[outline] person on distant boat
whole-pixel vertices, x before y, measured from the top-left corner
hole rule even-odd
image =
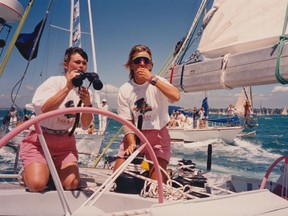
[[[244,105],[244,117],[247,125],[248,124],[252,121],[251,115],[252,113],[251,107],[251,103],[247,100]]]
[[[202,108],[200,109],[198,115],[199,113],[199,128],[204,128],[205,127],[205,123],[204,116],[205,112],[204,107],[200,107]]]
[[[237,114],[236,113],[236,112],[233,104],[230,104],[228,108],[227,109],[227,115],[228,117],[232,117]],[[229,122],[228,121],[227,126],[232,126],[231,122]]]
[[[251,105],[249,101],[247,100],[245,104],[244,105],[244,117],[248,116],[252,113],[251,109]]]
[[[192,112],[193,123],[193,127],[194,129],[198,127],[199,112],[197,109],[197,107],[194,107],[193,111]]]
[[[192,129],[193,123],[193,119],[187,115],[186,114],[183,122],[183,128],[186,129]]]
[[[118,106],[117,111],[120,116],[136,125],[148,139],[157,157],[159,164],[165,171],[171,156],[171,143],[169,133],[166,126],[170,119],[168,112],[168,106],[169,104],[180,100],[180,95],[179,90],[162,77],[152,74],[153,63],[152,58],[152,54],[150,48],[144,45],[136,45],[131,49],[127,63],[124,65],[130,72],[129,76],[130,80],[121,86],[119,90],[117,104]],[[125,161],[124,157],[132,154],[138,143],[133,131],[127,127],[124,127],[124,131],[125,135],[121,144],[114,167],[114,171]],[[156,179],[156,173],[152,165],[150,163],[149,168],[150,171],[149,175],[152,179]],[[144,152],[147,159],[151,160],[150,156]],[[163,181],[166,182],[166,176],[163,174]]]
[[[248,99],[244,105],[244,113],[245,123],[245,127],[251,127],[249,128],[256,126],[256,125],[253,118],[253,111],[250,101],[249,103]]]
[[[230,116],[231,117],[235,115],[235,109],[233,104],[230,104],[227,110],[227,116]]]
[[[175,110],[173,110],[171,115],[170,118],[170,119],[167,126],[168,128],[172,128],[170,127],[175,128],[176,126],[176,118],[177,118]]]
[[[176,119],[176,123],[177,127],[178,127],[182,128],[184,125],[183,126],[185,118],[185,117],[183,113],[179,111],[177,111],[176,114],[177,115]]]
[[[106,131],[107,123],[107,116],[103,115],[99,115],[99,121],[101,122],[100,126],[101,124],[101,128],[99,128],[99,132],[102,133],[104,133],[105,129]],[[102,103],[100,107],[100,109],[107,111],[108,111],[109,107],[107,103],[107,100],[104,98],[102,101]]]
[[[17,125],[19,118],[20,118],[18,113],[16,109],[13,107],[12,106],[9,110],[9,114],[8,114],[10,118],[9,121],[10,121],[9,125],[13,127],[15,127]]]
[[[81,99],[83,107],[91,107],[92,105],[89,91],[84,86],[76,87],[73,84],[73,79],[79,75],[79,71],[86,72],[87,68],[88,57],[85,51],[78,47],[71,47],[66,50],[64,57],[64,66],[65,76],[54,76],[49,78],[37,88],[32,100],[36,115],[55,110],[71,107],[76,107]],[[68,137],[68,130],[74,125],[75,114],[73,113],[53,117],[41,122],[41,127],[55,166],[59,175],[60,179],[65,190],[73,190],[77,188],[80,181],[78,165],[78,153],[76,147],[76,143],[74,135]],[[49,179],[50,172],[36,132],[33,130],[23,139],[20,151],[20,156],[24,170],[19,173],[19,177],[31,192],[40,192],[45,189]],[[93,119],[92,113],[81,113],[80,120],[82,128],[87,130]]]

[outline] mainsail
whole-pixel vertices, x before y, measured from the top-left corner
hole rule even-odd
[[[217,11],[206,27],[199,44],[198,49],[203,56],[209,58],[216,58],[224,55],[228,53],[232,54],[249,51],[265,47],[269,47],[275,45],[279,40],[284,25],[286,8],[287,6],[287,0],[277,0],[277,2],[269,0],[239,0],[235,1],[231,0],[219,0],[214,2],[213,7],[217,8]],[[288,30],[284,33],[287,34]]]
[[[167,69],[165,77],[169,81],[180,90],[186,92],[191,92],[221,89],[229,89],[246,86],[251,86],[273,84],[279,82],[283,84],[288,83],[288,45],[285,44],[287,29],[287,18],[286,13],[288,2],[287,0],[278,0],[276,5],[275,1],[263,0],[241,0],[237,1],[229,0],[222,0],[220,1],[214,1],[212,8],[207,14],[208,19],[204,19],[202,26],[195,26],[195,20],[191,27],[198,28],[199,32],[190,30],[179,52],[185,47],[187,50],[193,46],[188,42],[193,41],[193,33],[196,38],[202,34],[198,49],[193,52],[189,58],[179,61],[182,57],[176,56],[178,60],[172,61],[173,64]],[[204,17],[204,11],[202,8],[201,11]],[[187,54],[186,49],[183,53]]]

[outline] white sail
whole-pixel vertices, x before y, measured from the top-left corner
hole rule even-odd
[[[286,106],[285,106],[282,111],[281,114],[282,115],[287,115],[288,114]]]
[[[220,0],[214,2],[214,7],[218,7],[218,9],[204,31],[198,48],[202,55],[208,58],[213,58],[222,56],[228,53],[233,54],[269,46],[272,46],[279,41],[279,37],[282,33],[285,17],[285,13],[287,5],[287,0],[279,0],[275,1],[267,0]],[[286,29],[286,35],[288,32]]]
[[[288,0],[279,0],[275,1],[261,0],[221,0],[216,2],[209,13],[209,19],[205,19],[205,27],[197,50],[191,50],[192,55],[187,59],[181,60],[176,67],[173,63],[166,73],[165,78],[181,91],[188,92],[192,92],[222,89],[229,89],[246,86],[266,85],[270,84],[287,82],[288,78],[288,43],[279,45],[281,35],[288,32],[285,27],[286,11]],[[187,36],[191,41],[199,35],[196,29],[197,34]],[[191,44],[183,44],[188,49],[192,47]],[[278,46],[273,46],[278,43]]]
[[[242,89],[238,98],[235,104],[235,110],[238,115],[242,115],[243,117],[244,113],[244,106],[246,99],[243,89]]]
[[[247,100],[252,104],[252,100],[250,92],[250,89],[246,90],[244,91],[243,87],[239,95],[234,107],[236,112],[239,116],[243,116],[245,112],[244,106]],[[244,92],[246,91],[246,93]]]

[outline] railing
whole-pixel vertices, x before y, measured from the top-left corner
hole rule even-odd
[[[273,193],[274,193],[286,199],[287,199],[288,183],[288,156],[281,156],[280,158],[276,159],[273,163],[268,169],[263,179],[261,184],[260,189],[264,189],[265,187],[270,174],[277,164],[284,160],[284,163],[281,175],[274,189],[273,188]]]
[[[53,162],[49,151],[41,128],[39,123],[47,119],[52,117],[69,113],[90,113],[104,115],[117,121],[129,127],[139,138],[144,144],[137,149],[126,161],[126,162],[121,165],[118,170],[111,175],[101,187],[100,190],[96,191],[90,198],[86,203],[92,200],[99,191],[102,190],[100,194],[95,198],[97,199],[108,187],[121,173],[125,168],[128,164],[131,161],[145,148],[146,148],[154,164],[155,169],[157,178],[158,186],[158,199],[159,203],[163,203],[163,187],[161,174],[157,158],[149,142],[145,136],[130,122],[111,112],[102,110],[97,108],[78,107],[76,108],[67,108],[53,111],[42,114],[35,117],[29,120],[18,126],[13,130],[1,138],[0,143],[0,148],[7,144],[11,139],[17,135],[31,126],[34,125],[36,131],[42,147],[53,179],[61,202],[65,215],[70,215],[71,211],[64,194],[64,191],[59,177]],[[95,202],[96,200],[92,201]]]

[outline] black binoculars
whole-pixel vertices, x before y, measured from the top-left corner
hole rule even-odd
[[[98,74],[94,72],[87,72],[79,71],[79,75],[74,77],[72,80],[72,82],[75,87],[79,87],[82,86],[83,82],[86,78],[89,80],[90,84],[92,83],[95,90],[101,90],[103,88],[103,84],[99,78]]]

